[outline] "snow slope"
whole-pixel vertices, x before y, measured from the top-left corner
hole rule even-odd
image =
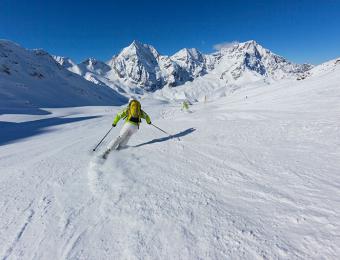
[[[126,102],[126,98],[105,85],[99,86],[90,82],[75,74],[70,72],[62,66],[57,63],[47,52],[40,50],[27,50],[12,42],[4,40],[0,40],[0,114],[10,112],[15,113],[21,112],[39,113],[41,107],[59,107],[74,106],[97,105],[118,105]]]
[[[18,115],[0,115],[1,133],[0,146],[0,259],[338,259],[340,252],[340,175],[340,143],[339,66],[331,71],[300,81],[288,81],[268,86],[243,88],[217,100],[192,106],[192,113],[182,113],[178,103],[144,99],[143,106],[155,124],[179,137],[171,139],[156,129],[143,123],[138,134],[131,140],[129,148],[111,154],[105,162],[98,157],[99,153],[90,153],[91,149],[110,127],[113,114],[119,109],[115,107],[91,107],[50,109],[51,115],[37,115],[23,118]],[[121,123],[109,136],[107,141],[118,134]]]

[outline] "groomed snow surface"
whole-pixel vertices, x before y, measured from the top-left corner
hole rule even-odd
[[[155,124],[179,138],[169,138],[157,129],[143,123],[127,149],[112,152],[105,162],[99,157],[108,141],[117,136],[121,123],[111,133],[99,152],[91,153],[92,149],[110,127],[113,116],[120,107],[88,107],[47,109],[48,115],[0,115],[0,255],[1,259],[340,259],[340,87],[340,73],[336,73],[302,81],[286,82],[268,86],[244,88],[217,100],[197,103],[190,107],[192,113],[181,112],[179,103],[146,99],[141,102]]]

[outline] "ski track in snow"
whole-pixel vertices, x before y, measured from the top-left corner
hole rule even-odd
[[[143,123],[138,133],[132,139],[127,149],[111,152],[106,161],[99,156],[110,139],[116,137],[120,129],[114,129],[97,153],[89,153],[90,149],[105,132],[118,108],[103,109],[102,117],[50,127],[46,133],[11,143],[0,150],[1,175],[0,250],[0,259],[335,259],[339,256],[340,232],[340,180],[338,174],[339,168],[340,140],[338,135],[340,114],[339,106],[326,106],[328,100],[327,95],[319,110],[312,110],[310,103],[300,97],[288,97],[274,105],[272,101],[282,89],[263,94],[261,89],[252,89],[254,96],[245,101],[241,94],[205,104],[197,104],[192,107],[192,113],[180,112],[180,104],[146,104],[145,110],[150,114],[154,123],[180,138],[168,138],[156,129]],[[77,111],[77,116],[99,114],[98,109],[85,108],[82,112]],[[308,110],[291,109],[295,106],[301,107],[301,101]]]

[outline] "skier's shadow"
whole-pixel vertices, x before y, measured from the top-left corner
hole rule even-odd
[[[190,134],[196,130],[195,128],[190,128],[173,135],[161,138],[155,139],[152,140],[144,143],[139,144],[133,147],[138,147],[142,146],[156,143],[163,142],[170,140],[170,139],[182,137],[187,135]]]

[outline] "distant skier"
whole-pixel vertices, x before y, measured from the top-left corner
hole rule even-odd
[[[145,119],[148,124],[151,124],[151,120],[147,113],[142,110],[140,102],[135,99],[131,98],[127,107],[121,111],[116,115],[112,124],[115,128],[120,119],[125,119],[125,122],[122,128],[118,137],[110,142],[105,153],[104,153],[103,157],[106,158],[109,152],[113,149],[117,149],[125,147],[132,135],[138,131],[140,122],[141,123],[141,118]]]
[[[189,108],[189,104],[190,106],[191,104],[188,100],[184,100],[182,104],[182,106],[181,110],[185,112],[189,112],[190,113],[191,112]]]

